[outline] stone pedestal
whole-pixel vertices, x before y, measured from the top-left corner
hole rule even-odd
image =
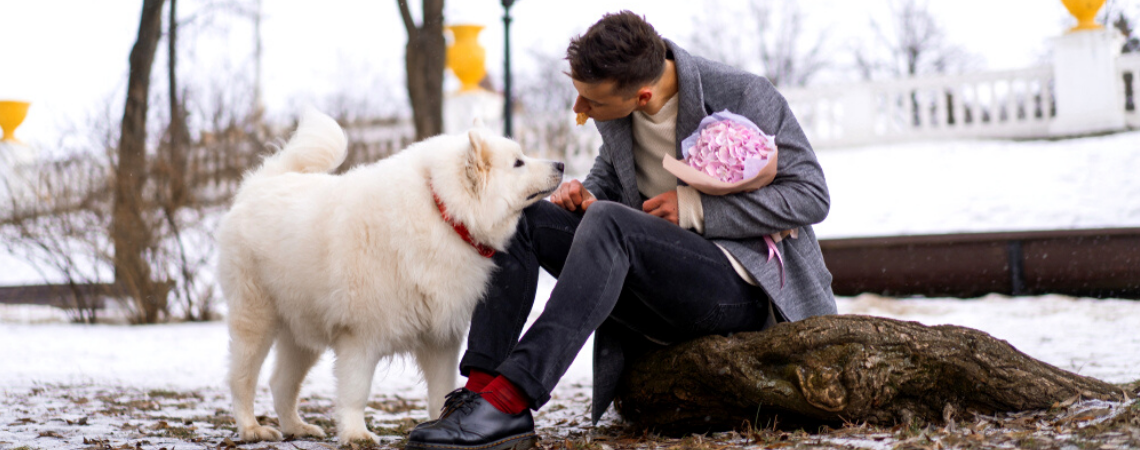
[[[503,127],[502,119],[504,100],[501,94],[481,89],[456,92],[448,94],[444,101],[444,133],[451,134],[464,133],[470,129],[477,119],[481,120],[484,126],[490,129],[493,133],[501,135]]]
[[[1125,127],[1123,85],[1117,66],[1117,61],[1123,41],[1119,33],[1111,29],[1077,31],[1052,39],[1056,114],[1050,128],[1050,134],[1055,136],[1074,135],[1121,130]]]
[[[31,205],[35,200],[37,185],[36,169],[37,153],[35,149],[27,145],[13,141],[0,141],[0,204],[10,209],[13,201],[24,206]],[[0,219],[4,215],[0,213]]]

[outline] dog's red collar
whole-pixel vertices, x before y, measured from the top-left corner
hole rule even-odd
[[[448,214],[446,208],[432,188],[432,194],[436,205],[444,221],[451,225],[452,227],[462,239],[476,249],[480,255],[487,258],[491,258],[495,253],[495,249],[474,241],[470,234],[469,230],[461,223],[455,223]]]

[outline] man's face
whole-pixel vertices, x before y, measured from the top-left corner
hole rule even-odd
[[[574,86],[579,94],[572,109],[576,113],[585,113],[596,121],[607,121],[626,117],[642,104],[637,94],[627,98],[623,95],[615,93],[613,88],[615,83],[611,81],[603,81],[595,83],[587,83],[572,79]]]

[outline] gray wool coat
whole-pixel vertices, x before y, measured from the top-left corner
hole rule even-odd
[[[824,263],[819,245],[811,225],[821,222],[828,214],[830,199],[822,170],[806,137],[785,100],[767,79],[723,64],[690,55],[674,43],[666,40],[676,67],[679,89],[679,109],[676,126],[676,158],[682,159],[680,143],[695,131],[704,117],[726,109],[750,119],[765,133],[774,134],[779,152],[776,178],[771,184],[756,191],[722,196],[700,195],[705,220],[703,236],[726,249],[750,272],[785,318],[791,321],[838,312],[831,287],[832,278]],[[632,117],[625,118],[596,123],[604,142],[594,164],[583,184],[598,199],[618,202],[641,210],[642,200],[636,182],[632,142]],[[613,400],[624,363],[621,342],[612,329],[605,325],[595,333],[594,376],[592,416],[595,424]],[[785,261],[786,283],[781,287],[779,268],[775,258],[770,262],[763,236],[794,228],[800,228],[799,239],[787,238],[776,244]]]

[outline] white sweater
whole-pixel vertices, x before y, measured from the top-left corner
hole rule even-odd
[[[676,146],[676,122],[679,106],[678,95],[673,95],[654,116],[640,111],[634,111],[632,119],[633,151],[637,184],[640,194],[650,198],[675,189],[677,193],[679,226],[703,234],[704,226],[703,210],[699,192],[690,186],[678,186],[676,177],[664,169],[662,162],[664,155],[674,155]],[[757,282],[738,260],[726,250],[718,245],[740,277],[753,286],[758,286]]]

